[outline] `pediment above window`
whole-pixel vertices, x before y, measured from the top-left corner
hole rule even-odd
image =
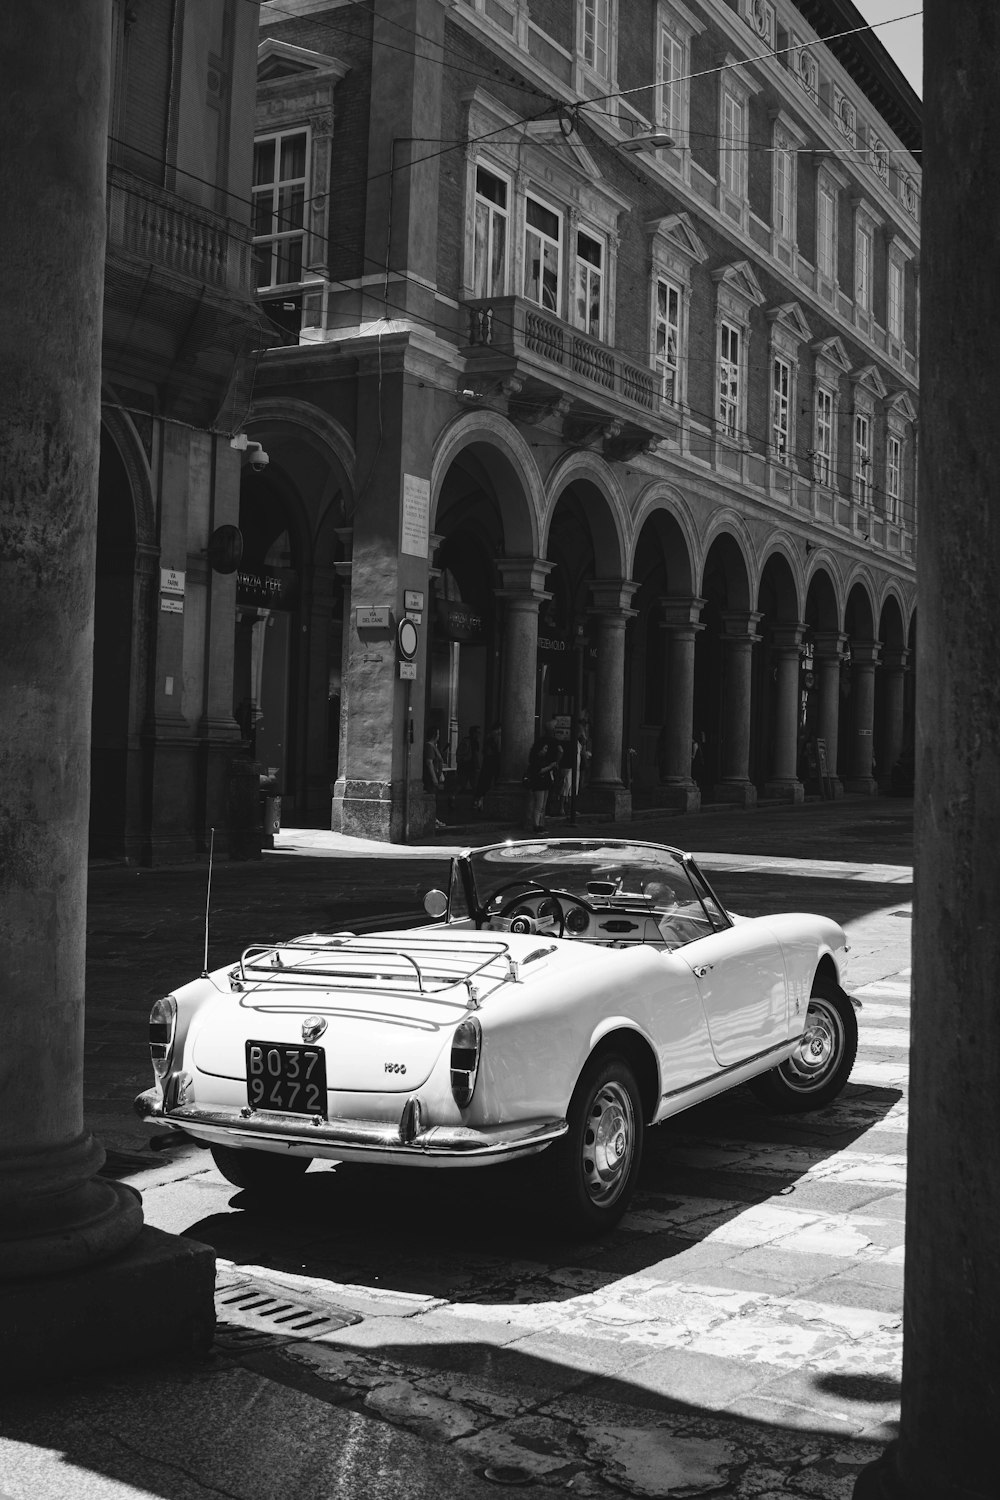
[[[774,334],[781,332],[798,343],[811,339],[811,331],[798,303],[790,302],[767,311],[766,317],[773,326]]]
[[[898,416],[901,420],[912,424],[917,421],[918,414],[916,406],[909,392],[901,390],[888,397],[887,404],[887,416]]]
[[[347,74],[350,68],[335,57],[268,37],[258,48],[257,75],[258,83],[282,83],[294,81],[313,83],[323,80],[337,82]]]
[[[856,392],[860,389],[869,393],[880,400],[884,400],[887,394],[887,388],[879,370],[875,365],[871,364],[862,367],[852,374],[851,380]]]
[[[656,262],[678,255],[689,264],[700,263],[707,258],[707,251],[688,214],[681,212],[646,221],[646,228],[652,236],[652,253]]]
[[[743,260],[720,268],[712,273],[712,279],[718,284],[720,296],[724,293],[738,302],[742,303],[747,310],[752,306],[761,306],[766,299],[749,261]]]
[[[849,374],[851,370],[851,363],[844,345],[839,337],[834,336],[814,342],[811,347],[816,358],[817,364],[824,363],[835,372],[843,374]]]

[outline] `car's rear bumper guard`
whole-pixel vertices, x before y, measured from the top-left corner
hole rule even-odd
[[[398,1160],[413,1155],[448,1159],[504,1158],[533,1153],[565,1134],[569,1126],[565,1119],[539,1119],[481,1129],[439,1125],[422,1128],[412,1100],[407,1102],[398,1121],[361,1121],[282,1114],[278,1112],[244,1113],[239,1107],[206,1109],[197,1105],[181,1105],[167,1111],[157,1090],[151,1088],[135,1098],[135,1109],[140,1116],[208,1139],[245,1137],[248,1145],[254,1138],[322,1148],[323,1154],[335,1155],[339,1149],[354,1154],[391,1155]]]

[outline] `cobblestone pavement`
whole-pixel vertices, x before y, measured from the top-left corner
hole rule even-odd
[[[211,1356],[195,1365],[81,1382],[11,1401],[0,1423],[0,1492],[15,1497],[317,1497],[391,1496],[396,1500],[562,1492],[591,1497],[724,1495],[736,1500],[849,1499],[857,1472],[895,1432],[900,1369],[909,997],[910,882],[907,803],[844,810],[856,836],[828,828],[828,810],[711,819],[645,835],[693,846],[737,910],[820,909],[845,922],[853,948],[850,987],[863,1003],[858,1064],[840,1101],[810,1117],[770,1117],[745,1089],[651,1130],[638,1196],[618,1231],[599,1243],[567,1243],[542,1230],[521,1173],[421,1174],[314,1166],[281,1214],[258,1212],[194,1149],[166,1163],[122,1142],[109,1167],[142,1188],[147,1222],[212,1243],[219,1258],[221,1333]],[[223,913],[232,892],[272,891],[244,903],[245,920],[288,915],[279,887],[290,880],[299,903],[330,880],[321,836],[291,831],[261,872],[223,877]],[[385,900],[398,880],[406,902],[436,873],[448,834],[433,851],[379,852],[365,877]],[[132,1004],[145,1017],[147,979],[132,958]],[[115,1102],[104,1084],[88,1097],[106,1113]]]

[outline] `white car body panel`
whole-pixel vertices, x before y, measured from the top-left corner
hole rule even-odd
[[[643,1063],[647,1120],[657,1121],[783,1062],[802,1034],[809,995],[820,964],[841,984],[846,947],[843,930],[829,919],[800,913],[730,922],[719,907],[718,931],[666,948],[659,928],[670,919],[637,915],[627,940],[597,941],[602,924],[591,911],[584,941],[546,931],[516,932],[465,919],[357,938],[316,936],[262,951],[175,990],[176,1028],[164,1078],[136,1100],[140,1113],[208,1142],[334,1159],[443,1167],[481,1165],[542,1149],[564,1132],[572,1095],[587,1062],[609,1037],[625,1037]],[[314,1114],[250,1106],[246,1061],[247,1042],[294,1049],[322,1048],[326,1070],[325,1105]],[[452,1088],[452,1042],[457,1026],[471,1017],[481,1029],[482,1047],[471,1102],[461,1107]],[[709,925],[708,907],[696,925],[681,906],[675,932],[702,931]],[[616,892],[599,910],[612,917],[628,907],[629,893]],[[614,840],[600,846],[605,868]],[[306,1036],[310,1022],[322,1029],[317,1039]]]

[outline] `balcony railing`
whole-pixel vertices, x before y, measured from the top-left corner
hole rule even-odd
[[[130,255],[208,286],[238,293],[250,292],[250,228],[234,219],[219,215],[115,166],[109,167],[107,208],[109,248],[119,248]]]
[[[660,410],[659,385],[654,370],[624,358],[609,346],[589,338],[578,330],[542,311],[534,304],[517,297],[478,300],[466,304],[469,320],[469,344],[517,359],[533,356],[651,413]]]

